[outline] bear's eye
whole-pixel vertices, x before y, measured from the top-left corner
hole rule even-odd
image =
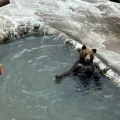
[[[90,55],[91,58],[93,58],[93,55]]]
[[[95,57],[92,55],[90,55],[91,60]]]

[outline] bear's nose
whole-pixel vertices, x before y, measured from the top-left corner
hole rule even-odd
[[[90,59],[87,59],[86,62],[90,62]]]

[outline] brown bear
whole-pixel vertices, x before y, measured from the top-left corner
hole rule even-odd
[[[62,78],[71,74],[76,75],[80,77],[83,77],[84,78],[93,76],[97,79],[100,77],[96,74],[95,69],[93,62],[94,56],[97,51],[96,49],[89,48],[84,45],[83,45],[80,51],[80,56],[76,63],[73,65],[71,69],[64,73],[59,75],[55,75],[56,78]]]

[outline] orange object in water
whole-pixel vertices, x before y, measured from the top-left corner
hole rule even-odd
[[[0,0],[0,7],[1,7],[10,3],[10,1],[8,0]]]
[[[3,64],[0,64],[0,75],[3,75],[5,72],[5,68]]]

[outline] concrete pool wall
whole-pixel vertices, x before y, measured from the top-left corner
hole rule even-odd
[[[76,50],[81,49],[82,44],[73,39],[72,39],[64,33],[56,29],[51,27],[52,26],[47,25],[43,22],[36,19],[25,18],[20,20],[21,19],[14,19],[14,20],[4,17],[0,17],[0,19],[2,22],[0,29],[0,43],[4,43],[8,41],[15,40],[18,38],[30,35],[38,35],[36,36],[43,35],[51,35],[56,34],[59,36],[55,39],[58,40],[60,40],[67,44],[72,45]],[[113,69],[102,61],[101,62],[101,57],[100,59],[96,56],[94,61],[95,65],[99,68],[102,73],[119,86],[120,86],[120,78],[119,74],[118,74],[112,70]]]

